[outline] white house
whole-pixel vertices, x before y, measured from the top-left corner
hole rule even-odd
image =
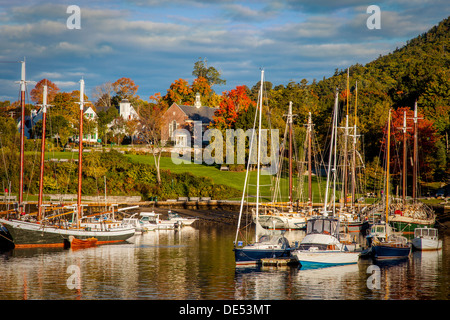
[[[135,119],[133,120],[137,120],[139,118],[137,113],[134,108],[131,104],[128,99],[124,99],[120,102],[119,107],[119,114],[125,121]]]

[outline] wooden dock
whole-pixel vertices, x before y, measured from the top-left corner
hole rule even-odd
[[[285,266],[295,266],[299,265],[299,261],[297,259],[290,257],[280,257],[278,258],[265,258],[261,259],[261,262],[262,266],[274,266],[278,267]]]

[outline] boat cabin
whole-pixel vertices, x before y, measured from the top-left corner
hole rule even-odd
[[[338,238],[339,234],[339,222],[338,218],[332,217],[313,217],[307,221],[307,235],[312,234],[325,234],[334,236]]]
[[[414,229],[414,238],[420,238],[437,239],[438,237],[438,230],[434,228],[418,228]]]

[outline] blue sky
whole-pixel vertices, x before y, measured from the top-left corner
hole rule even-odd
[[[306,79],[310,82],[314,79],[320,80],[333,74],[335,69],[344,69],[356,63],[365,64],[406,44],[406,41],[428,30],[450,14],[449,0],[426,1],[422,0],[367,1],[363,0],[317,0],[313,1],[293,0],[226,1],[214,0],[175,0],[169,1],[147,0],[117,1],[94,0],[46,1],[34,0],[22,1],[0,0],[0,61],[18,61],[27,58],[27,80],[36,82],[46,78],[56,83],[62,91],[78,90],[80,77],[85,79],[87,95],[91,98],[94,88],[108,81],[113,82],[122,77],[130,77],[139,86],[138,95],[145,100],[158,91],[163,95],[174,80],[181,78],[193,82],[192,69],[199,57],[207,58],[208,64],[221,71],[228,84],[212,88],[219,94],[240,85],[253,86],[260,79],[260,68],[265,68],[265,79],[276,85]],[[19,92],[20,63],[0,63],[0,100],[17,100]],[[381,11],[381,29],[368,30],[366,23],[370,15],[366,12],[368,5],[378,5]],[[70,15],[66,13],[67,7],[76,4],[81,9],[81,29],[68,29],[66,23]],[[35,87],[30,82],[28,92]]]

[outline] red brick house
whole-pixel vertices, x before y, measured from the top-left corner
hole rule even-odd
[[[191,139],[194,139],[194,122],[201,122],[202,126],[202,135],[213,121],[213,117],[217,108],[205,106],[201,106],[199,93],[197,94],[194,106],[181,105],[174,103],[170,106],[168,110],[164,113],[163,118],[161,137],[162,142],[165,143],[172,141],[179,146],[186,146],[187,141],[187,137],[181,133],[174,134],[175,130],[180,129],[185,129],[189,131],[191,135]],[[190,146],[193,146],[192,142]]]

